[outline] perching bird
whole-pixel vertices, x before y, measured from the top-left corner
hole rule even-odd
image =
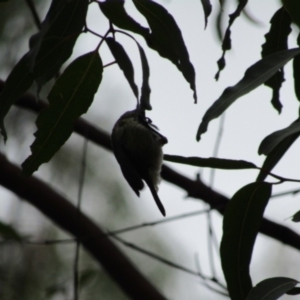
[[[162,135],[157,131],[157,127],[153,125],[150,119],[146,117],[144,111],[138,109],[124,113],[119,119],[114,126],[111,137],[114,154],[121,168],[123,175],[138,197],[140,191],[144,186],[143,180],[146,182],[161,213],[165,217],[165,210],[157,194],[158,186],[160,179],[160,175],[163,155],[162,146],[168,142],[167,138]]]

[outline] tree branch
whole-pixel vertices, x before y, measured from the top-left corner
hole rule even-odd
[[[162,178],[167,181],[187,191],[188,196],[194,198],[202,200],[207,203],[213,208],[219,211],[223,215],[227,204],[229,200],[227,197],[211,189],[200,180],[192,180],[176,172],[170,168],[164,165],[162,169]],[[296,249],[300,251],[300,235],[287,227],[264,218],[261,225],[260,232],[264,234]],[[75,122],[74,131],[75,132],[87,138],[96,144],[108,150],[112,150],[110,140],[109,134],[86,121],[80,118]],[[33,95],[27,93],[19,99],[19,101],[15,104],[23,108],[32,110],[38,113],[39,111],[47,106],[45,103],[37,103]],[[3,85],[3,81],[0,81],[0,92]]]
[[[213,208],[219,211],[223,216],[227,204],[229,200],[228,198],[210,188],[200,180],[192,180],[176,172],[170,168],[164,165],[162,169],[162,178],[167,181],[187,191],[188,196],[193,198],[200,199],[209,204]],[[287,227],[264,218],[261,225],[260,232],[264,234],[296,249],[300,251],[300,235]],[[79,118],[75,123],[73,131],[87,138],[96,144],[108,150],[111,150],[111,144],[109,135],[81,118]],[[16,104],[20,107],[38,112],[47,106],[45,103],[37,103],[31,94],[27,93],[19,99],[19,100]],[[0,82],[0,92],[1,90],[1,80]]]
[[[82,238],[81,243],[90,254],[100,263],[113,279],[130,298],[138,300],[143,299],[151,300],[154,299],[165,300],[166,298],[159,293],[152,285],[133,265],[128,259],[114,244],[110,239],[105,239],[101,238],[103,234],[99,227],[94,223],[85,215],[77,210],[69,201],[52,189],[45,183],[34,176],[28,177],[20,176],[21,169],[9,162],[4,155],[0,154],[0,184],[13,192],[23,199],[30,203],[58,225],[79,239],[78,233],[80,232],[82,237],[92,236],[94,237],[99,236],[100,238]],[[77,220],[80,219],[80,224]]]

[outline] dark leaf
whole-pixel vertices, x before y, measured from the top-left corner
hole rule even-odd
[[[206,112],[198,129],[196,137],[199,142],[201,135],[202,134],[207,131],[207,128],[210,121],[218,117],[236,100],[240,97],[248,93],[266,81],[276,73],[278,69],[282,68],[287,62],[300,53],[300,49],[298,48],[277,52],[265,58],[260,60],[256,63],[247,69],[244,76],[235,86],[226,88],[218,100],[216,100],[210,108]]]
[[[299,101],[300,101],[300,56],[296,56],[293,61],[293,69],[294,83],[295,93]],[[297,40],[297,43],[299,47],[300,45],[300,35],[299,33]]]
[[[208,19],[208,18],[210,15],[212,11],[212,6],[210,2],[210,0],[201,0],[201,1],[203,8],[205,20],[205,28],[207,27]]]
[[[270,21],[271,25],[269,32],[265,35],[266,41],[262,46],[262,58],[266,57],[271,54],[276,52],[288,49],[288,37],[291,31],[291,18],[284,7],[282,7],[276,11]],[[264,84],[270,87],[273,91],[272,101],[271,102],[276,110],[280,113],[281,111],[282,105],[279,98],[279,93],[281,86],[284,81],[284,71],[282,67],[268,80]]]
[[[263,154],[267,155],[271,153],[271,151],[273,151],[276,146],[288,137],[295,134],[299,134],[300,132],[300,119],[295,120],[291,125],[284,129],[275,132],[267,136],[261,143],[258,151],[259,155]]]
[[[0,236],[5,239],[10,240],[14,240],[19,242],[23,239],[21,234],[19,234],[15,228],[11,225],[6,224],[0,221]]]
[[[134,81],[134,70],[131,61],[121,44],[116,41],[112,38],[106,38],[106,41],[109,48],[120,68],[123,72],[125,77],[127,80],[133,92],[137,99],[138,99],[138,90],[137,86]]]
[[[299,137],[299,133],[297,133],[289,136],[283,140],[279,143],[277,145],[268,155],[265,160],[261,168],[261,170],[256,180],[259,181],[264,181],[267,176],[280,160],[283,156],[297,139]]]
[[[149,84],[149,82],[150,72],[148,63],[147,58],[144,51],[142,47],[137,43],[137,45],[139,50],[142,66],[143,76],[143,80],[141,90],[141,96],[140,103],[142,110],[151,110],[152,108],[150,102],[150,96],[151,90]]]
[[[144,27],[143,27],[132,18],[128,15],[124,7],[124,2],[126,1],[120,0],[108,0],[104,2],[98,2],[100,8],[104,15],[108,18],[110,22],[118,27],[141,35],[145,38],[149,38],[149,29]]]
[[[291,295],[296,295],[300,294],[300,287],[296,287],[294,288],[293,288],[287,292],[286,293],[286,294]]]
[[[272,185],[264,182],[252,183],[247,185],[242,188],[234,195],[226,208],[223,223],[223,235],[220,248],[222,266],[230,296],[230,299],[235,300],[245,299],[252,287],[249,271],[252,253],[255,241],[261,222],[265,208],[271,195]]]
[[[231,49],[231,27],[234,22],[239,16],[247,4],[248,0],[240,0],[236,9],[235,12],[229,15],[229,23],[227,28],[225,34],[222,45],[222,48],[223,52],[221,57],[218,61],[218,71],[215,76],[215,79],[218,80],[220,75],[220,73],[224,68],[226,64],[225,61],[225,55],[226,51]]]
[[[33,77],[28,68],[27,63],[27,57],[25,54],[22,58],[12,70],[6,81],[3,89],[0,94],[0,129],[5,141],[7,140],[7,135],[6,130],[4,124],[4,119],[6,115],[11,107],[19,98],[21,96],[29,89],[33,82]]]
[[[30,38],[30,50],[28,54],[30,60],[29,65],[30,70],[32,71],[39,87],[52,78],[58,73],[62,65],[70,56],[76,41],[84,26],[87,12],[88,0],[79,0],[67,1],[53,0],[51,6],[47,15],[41,26],[41,30]]]
[[[290,278],[280,277],[275,277],[273,278],[269,278],[264,280],[259,283],[251,290],[246,299],[247,300],[273,300],[278,299],[292,289],[293,289],[298,282],[295,280]]]
[[[300,18],[299,1],[297,0],[282,0],[282,3],[290,15],[294,23],[300,28]]]
[[[162,6],[152,1],[134,0],[133,2],[141,14],[146,18],[151,30],[150,36],[146,39],[148,46],[157,51],[161,56],[166,58],[173,62],[182,73],[186,80],[189,82],[190,86],[194,93],[194,98],[196,103],[197,99],[195,80],[195,70],[189,59],[189,55],[184,42],[181,32],[172,15]]]
[[[67,67],[63,74],[59,77],[48,96],[49,106],[39,114],[36,122],[38,130],[35,134],[36,138],[31,147],[32,153],[25,161],[22,165],[23,169],[23,174],[30,175],[39,168],[41,164],[49,161],[52,157],[68,139],[72,133],[74,122],[84,113],[86,113],[93,100],[95,94],[98,88],[102,78],[102,73],[103,69],[102,62],[97,51],[86,54],[78,58]]]
[[[299,211],[293,215],[292,220],[294,222],[300,222],[300,211]]]
[[[185,157],[174,155],[169,155],[165,154],[164,156],[164,160],[172,162],[201,167],[206,167],[220,169],[238,170],[239,169],[249,169],[258,168],[252,163],[247,161],[241,160],[219,159],[221,158],[211,158],[189,157]]]

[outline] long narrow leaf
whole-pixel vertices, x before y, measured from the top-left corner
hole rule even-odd
[[[140,13],[146,18],[152,33],[146,40],[148,46],[157,51],[161,56],[166,58],[173,62],[182,73],[189,84],[194,93],[195,102],[197,101],[197,97],[195,81],[195,70],[189,59],[189,55],[180,30],[172,15],[162,6],[157,3],[150,0],[146,1],[140,0],[133,0],[134,4]]]
[[[257,181],[264,181],[265,179],[271,171],[276,165],[287,151],[298,138],[300,133],[296,133],[287,137],[287,138],[283,140],[279,143],[277,145],[267,156],[261,168],[261,170],[256,180]]]
[[[247,300],[274,300],[278,299],[292,289],[299,282],[295,280],[290,278],[282,277],[275,277],[273,278],[269,278],[260,282],[251,290],[246,299]]]
[[[210,2],[210,0],[201,0],[201,3],[203,8],[205,20],[205,24],[204,28],[208,27],[207,26],[208,21],[208,17],[209,17],[212,11],[212,6]]]
[[[217,61],[218,67],[218,71],[215,76],[216,81],[217,80],[219,79],[220,73],[224,68],[226,64],[225,57],[226,51],[231,49],[231,27],[235,21],[240,15],[244,8],[246,7],[248,0],[239,0],[238,3],[236,10],[231,14],[229,15],[229,19],[228,26],[225,32],[224,38],[222,44],[222,48],[223,52],[221,58]],[[220,10],[220,14],[222,14],[222,10]]]
[[[141,89],[141,93],[140,104],[142,109],[151,110],[152,108],[150,102],[150,97],[151,89],[149,85],[150,70],[149,67],[146,55],[142,47],[137,43],[140,55],[142,67],[143,76],[143,80]]]
[[[88,0],[77,0],[69,1],[53,0],[48,13],[42,24],[40,32],[32,36],[30,40],[30,50],[28,54],[30,61],[29,66],[34,75],[39,87],[57,74],[63,64],[70,56],[76,41],[84,26],[89,2]]]
[[[247,185],[242,188],[233,196],[226,209],[223,222],[223,235],[220,250],[222,266],[230,295],[230,299],[235,300],[245,299],[252,287],[251,279],[249,271],[252,253],[255,241],[261,222],[265,208],[271,195],[272,185],[263,181],[258,183],[252,183]]]
[[[271,77],[283,66],[290,60],[300,53],[300,49],[298,48],[292,49],[278,52],[260,60],[256,63],[246,70],[244,77],[234,86],[226,88],[220,97],[213,104],[206,112],[199,127],[197,133],[196,138],[199,142],[201,135],[207,131],[209,122],[214,119],[219,117],[225,110],[239,98],[253,90],[269,79]]]
[[[98,2],[100,8],[104,15],[108,18],[110,22],[118,27],[141,35],[145,38],[149,38],[149,29],[142,26],[138,23],[130,16],[127,13],[124,7],[124,5],[125,1],[121,0],[115,1],[110,1],[109,0],[102,2]]]
[[[39,168],[41,164],[49,161],[52,157],[68,139],[72,133],[74,123],[80,115],[86,112],[91,104],[101,81],[103,68],[101,59],[97,51],[88,53],[78,58],[72,63],[68,67],[56,82],[49,95],[48,98],[50,104],[49,107],[42,111],[38,117],[36,122],[38,130],[35,134],[36,138],[31,147],[32,153],[25,161],[22,165],[23,169],[23,174],[30,175]]]
[[[112,38],[106,38],[106,42],[111,52],[119,66],[122,71],[123,71],[124,75],[128,82],[133,92],[137,99],[138,99],[138,90],[137,86],[134,81],[134,70],[131,61],[129,57],[125,51],[122,45],[116,41]]]
[[[183,164],[200,167],[206,167],[220,169],[236,170],[241,169],[253,169],[258,168],[252,163],[247,161],[241,160],[219,159],[221,158],[211,158],[189,157],[185,157],[174,155],[169,155],[165,154],[164,156],[164,160],[177,163]]]
[[[261,155],[262,154],[268,155],[269,154],[273,151],[276,146],[288,137],[292,135],[300,133],[300,119],[295,120],[291,125],[284,129],[275,132],[267,136],[261,143],[259,147],[258,153]]]
[[[299,102],[300,100],[300,56],[296,56],[293,61],[293,67],[294,85],[295,93],[298,100]],[[298,46],[300,46],[300,34],[298,34],[297,41]]]
[[[276,52],[288,49],[288,37],[291,31],[291,23],[292,21],[290,16],[284,7],[279,8],[273,16],[270,21],[271,25],[269,32],[265,36],[266,40],[262,47],[262,58],[266,57],[271,54]],[[271,102],[274,108],[280,113],[282,108],[279,96],[279,92],[282,84],[284,80],[284,70],[285,69],[281,68],[268,80],[264,84],[269,87],[273,90],[273,94]]]

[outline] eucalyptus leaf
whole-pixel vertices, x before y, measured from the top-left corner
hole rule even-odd
[[[205,20],[205,28],[207,27],[208,19],[208,18],[210,15],[212,11],[212,4],[211,6],[210,0],[201,0],[201,3],[203,8]]]
[[[291,135],[284,139],[276,145],[273,149],[267,156],[261,168],[261,170],[256,180],[259,181],[264,181],[265,179],[271,171],[276,165],[288,150],[298,138],[300,133],[296,133]]]
[[[140,103],[142,109],[151,110],[152,108],[150,102],[150,97],[151,89],[149,85],[150,70],[146,55],[142,47],[141,47],[138,42],[137,45],[139,50],[141,61],[142,66],[143,78],[141,90],[141,94]]]
[[[299,211],[292,216],[292,221],[298,223],[296,222],[300,222],[300,211]]]
[[[223,235],[220,248],[221,261],[223,270],[231,300],[236,300],[245,299],[252,288],[250,273],[249,274],[251,258],[257,234],[259,230],[263,216],[264,211],[272,192],[272,185],[264,182],[257,182],[246,185],[234,194],[226,209],[223,222]]]
[[[206,112],[198,129],[196,137],[197,141],[199,141],[202,134],[206,132],[210,121],[218,117],[232,104],[239,98],[253,90],[265,82],[276,73],[278,69],[282,67],[290,60],[300,53],[300,49],[298,48],[292,49],[278,52],[260,60],[256,63],[247,69],[243,78],[234,86],[226,88],[222,94],[213,104]]]
[[[195,102],[197,101],[197,97],[195,81],[195,70],[189,59],[189,55],[180,30],[173,16],[161,5],[151,0],[146,1],[142,0],[132,0],[138,10],[146,19],[151,30],[151,34],[146,40],[148,46],[157,51],[161,56],[170,60],[181,72],[189,84],[194,93]]]
[[[228,159],[212,158],[189,157],[185,157],[174,155],[169,155],[165,154],[164,156],[164,160],[177,163],[183,164],[200,167],[206,167],[218,169],[227,169],[231,170],[246,169],[253,169],[257,168],[257,166],[250,162],[242,160],[232,160]]]
[[[260,155],[263,154],[267,155],[271,153],[271,152],[277,145],[290,136],[296,134],[300,133],[300,119],[298,119],[295,121],[290,125],[286,128],[275,132],[267,136],[261,143],[259,147],[258,152]]]
[[[36,138],[31,147],[32,154],[28,157],[22,165],[23,169],[22,173],[25,175],[30,175],[39,168],[41,164],[49,161],[52,157],[69,138],[73,131],[74,122],[84,113],[86,113],[93,100],[95,94],[101,81],[103,68],[101,59],[97,51],[93,51],[78,58],[69,65],[64,72],[58,79],[49,94],[48,98],[50,105],[40,113],[36,122],[38,130],[35,134]]]
[[[100,8],[102,12],[109,20],[113,24],[122,29],[128,30],[135,33],[142,35],[145,39],[149,37],[149,29],[142,26],[137,22],[130,16],[128,15],[124,7],[124,5],[125,1],[121,0],[115,1],[108,0],[103,2],[98,2]]]
[[[262,57],[266,57],[271,54],[280,51],[288,49],[288,37],[291,32],[291,23],[292,21],[290,16],[284,7],[279,8],[272,17],[270,22],[271,26],[269,32],[265,36],[266,40],[262,47]],[[282,108],[279,95],[281,86],[284,81],[284,71],[282,67],[269,79],[263,84],[270,87],[273,91],[273,94],[271,102],[274,108],[280,113]]]
[[[39,88],[46,82],[55,76],[59,71],[63,63],[69,58],[72,53],[75,43],[85,24],[86,17],[89,0],[77,0],[69,1],[53,0],[45,19],[41,25],[41,30],[30,38],[30,50],[28,53],[29,63],[29,67],[34,76]]]
[[[122,45],[116,41],[112,38],[106,38],[106,42],[110,50],[121,70],[123,71],[124,75],[128,82],[136,98],[138,99],[138,90],[137,86],[134,81],[134,70],[131,61],[129,57],[125,51]]]
[[[272,278],[269,278],[264,280],[259,283],[251,290],[246,299],[247,300],[274,300],[278,299],[292,289],[298,282],[295,280],[290,278],[282,277],[276,277]]]

